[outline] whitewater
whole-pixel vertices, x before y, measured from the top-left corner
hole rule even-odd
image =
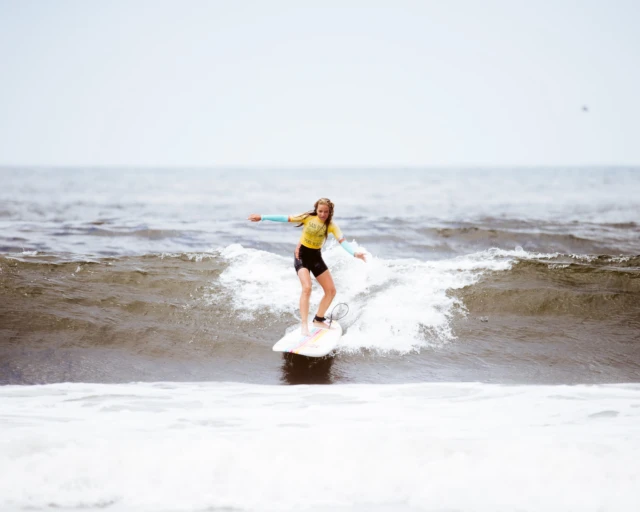
[[[126,384],[61,384],[42,386],[6,386],[0,389],[0,405],[3,436],[0,442],[0,509],[9,512],[23,510],[206,511],[332,511],[455,511],[635,511],[639,508],[640,458],[640,385],[562,386],[510,386],[475,383],[432,383],[393,385],[296,386],[290,387],[228,383],[130,383]]]

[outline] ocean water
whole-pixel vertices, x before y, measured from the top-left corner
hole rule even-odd
[[[634,511],[640,508],[640,272],[640,168],[541,169],[4,169],[0,169],[0,446],[0,510],[235,511],[288,510]],[[273,353],[270,346],[297,322],[300,287],[291,260],[300,229],[287,224],[246,221],[249,213],[294,214],[309,210],[318,197],[330,197],[336,205],[335,219],[350,242],[368,253],[368,263],[353,259],[330,239],[323,251],[338,290],[336,301],[350,304],[340,348],[331,357],[315,360]],[[322,292],[314,283],[312,314]]]

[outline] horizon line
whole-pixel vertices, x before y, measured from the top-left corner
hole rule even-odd
[[[360,164],[356,165],[334,164],[254,164],[172,164],[168,165],[140,164],[13,164],[0,163],[0,170],[13,169],[48,169],[52,170],[95,169],[162,170],[174,170],[178,169],[191,170],[263,170],[267,171],[280,170],[401,170],[422,170],[489,169],[551,169],[564,168],[579,169],[612,168],[640,168],[640,163],[595,163],[555,164],[551,163],[537,164],[421,164]]]

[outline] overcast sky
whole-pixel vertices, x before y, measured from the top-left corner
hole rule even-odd
[[[0,0],[0,165],[264,166],[633,165],[640,164],[640,0],[525,1],[441,0],[338,1],[270,0],[255,1],[133,0]]]

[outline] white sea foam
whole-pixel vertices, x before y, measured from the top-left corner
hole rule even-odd
[[[288,258],[260,250],[245,248],[237,244],[233,244],[220,251],[220,255],[229,262],[229,267],[219,276],[220,284],[226,287],[229,296],[237,310],[245,314],[250,318],[256,313],[266,310],[277,312],[290,312],[295,310],[298,306],[300,292],[300,284],[293,268],[293,258]]]
[[[0,388],[0,420],[3,425],[0,447],[0,509],[6,512],[50,509],[83,511],[102,507],[120,512],[219,510],[260,511],[319,510],[364,511],[526,511],[636,512],[640,506],[640,385],[573,386],[504,386],[469,383],[441,383],[407,385],[273,386],[221,383],[137,383],[112,385],[78,384]]]
[[[493,249],[445,260],[425,261],[414,259],[400,259],[386,260],[370,255],[367,264],[351,257],[336,244],[328,244],[323,256],[331,270],[338,292],[334,303],[345,302],[350,306],[350,315],[341,322],[346,330],[341,342],[341,351],[374,350],[380,352],[393,351],[403,353],[445,343],[455,338],[450,322],[456,312],[465,314],[465,307],[450,292],[476,283],[486,272],[510,270],[516,258],[531,259],[553,256],[529,253],[520,248],[512,251]],[[291,259],[264,251],[246,248],[234,243],[219,252],[229,265],[219,278],[235,308],[247,319],[265,310],[298,314],[300,285],[292,267]],[[314,289],[311,307],[312,314],[322,296],[322,289],[313,279]]]

